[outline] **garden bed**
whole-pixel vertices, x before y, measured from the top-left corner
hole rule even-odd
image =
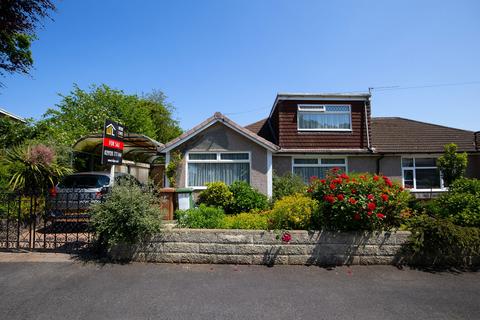
[[[109,250],[109,256],[115,260],[129,260],[147,262],[176,263],[231,264],[244,264],[267,265],[279,264],[300,265],[318,265],[389,264],[395,263],[402,248],[406,243],[410,232],[400,231],[394,233],[384,232],[366,232],[290,231],[291,240],[287,243],[279,239],[279,234],[273,231],[249,230],[191,229],[171,229],[152,237],[146,243],[135,245],[116,245]]]

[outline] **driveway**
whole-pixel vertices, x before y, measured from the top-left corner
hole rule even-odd
[[[0,307],[2,319],[234,319],[450,319],[478,319],[480,314],[480,273],[432,273],[410,270],[401,270],[388,266],[368,266],[340,267],[329,270],[316,267],[278,266],[271,268],[258,266],[208,265],[180,265],[132,263],[127,265],[74,262],[65,256],[43,257],[21,261],[14,258],[8,259],[0,256],[0,277]]]

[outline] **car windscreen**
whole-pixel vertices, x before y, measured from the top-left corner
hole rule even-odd
[[[103,175],[71,175],[73,176],[68,176],[64,178],[62,182],[59,184],[59,188],[100,188],[108,185],[110,181],[110,177]]]

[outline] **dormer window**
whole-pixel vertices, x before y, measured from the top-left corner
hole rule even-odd
[[[297,126],[299,131],[351,131],[351,105],[315,104],[299,104],[297,114]]]

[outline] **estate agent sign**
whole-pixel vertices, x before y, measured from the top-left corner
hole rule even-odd
[[[123,141],[124,135],[124,126],[116,122],[107,119],[105,122],[103,134],[102,162],[102,164],[106,164],[117,165],[122,164],[122,157],[124,145]]]

